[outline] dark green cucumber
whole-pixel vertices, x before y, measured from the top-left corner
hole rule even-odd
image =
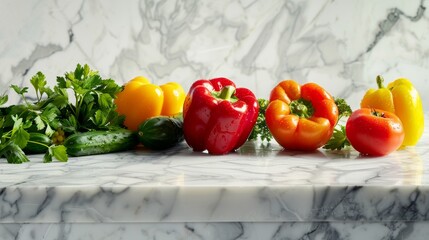
[[[81,156],[101,154],[123,151],[131,149],[137,145],[138,141],[135,133],[129,130],[123,129],[112,131],[92,131],[80,133],[76,133],[67,137],[63,144],[67,149],[68,155],[73,156]]]
[[[30,136],[29,140],[26,146],[23,150],[25,153],[30,154],[40,154],[45,153],[49,149],[48,148],[52,143],[51,138],[50,138],[46,135],[42,133],[32,132],[29,133]]]
[[[184,140],[183,129],[182,130],[183,121],[177,118],[162,116],[154,117],[149,119],[142,123],[139,127],[138,133],[139,141],[146,147],[150,149],[156,150],[160,150],[169,148],[174,146]]]

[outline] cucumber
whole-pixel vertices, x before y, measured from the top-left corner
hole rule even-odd
[[[45,153],[49,149],[48,148],[52,143],[51,139],[46,135],[42,133],[35,132],[31,132],[29,133],[30,137],[29,140],[27,144],[23,150],[26,154],[40,154]]]
[[[161,150],[166,149],[172,147],[176,145],[184,140],[183,129],[182,130],[183,121],[177,118],[162,116],[159,116],[150,118],[142,123],[139,127],[138,133],[139,141],[146,147],[150,149],[157,150]]]
[[[138,141],[136,134],[132,131],[124,129],[121,129],[113,131],[91,131],[80,133],[76,133],[67,137],[63,144],[67,149],[67,153],[71,156],[81,156],[101,154],[123,151],[131,149],[137,145]]]

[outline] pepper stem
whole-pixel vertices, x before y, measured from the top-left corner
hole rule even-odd
[[[379,89],[386,87],[384,85],[384,78],[380,75],[379,74],[376,78],[377,85]]]
[[[289,106],[290,108],[290,112],[294,115],[296,115],[303,118],[307,118],[311,117],[314,113],[314,109],[312,104],[310,101],[300,98],[302,99],[295,100],[291,102]]]
[[[227,100],[230,101],[232,96],[235,92],[236,88],[234,86],[228,85],[230,86],[225,86],[220,92],[218,96],[219,99]]]
[[[384,112],[380,112],[374,109],[371,109],[371,113],[373,116],[380,117],[384,118],[385,116]]]

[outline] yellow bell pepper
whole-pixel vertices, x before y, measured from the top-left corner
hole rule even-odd
[[[186,94],[180,84],[175,82],[170,82],[159,86],[151,83],[146,77],[138,76],[126,83],[123,90],[117,96],[115,100],[117,107],[117,112],[121,115],[125,115],[124,125],[131,130],[137,130],[140,124],[149,118],[162,115],[163,116],[173,116],[179,114],[183,111],[183,105]]]
[[[413,86],[411,82],[407,79],[403,78],[398,79],[388,84],[387,88],[383,85],[384,80],[381,76],[377,76],[377,81],[378,89],[371,89],[366,92],[360,104],[362,108],[372,108],[379,109],[395,113],[399,117],[402,122],[405,133],[405,137],[402,144],[404,146],[411,146],[415,145],[423,134],[424,126],[424,113],[421,99],[417,90]]]

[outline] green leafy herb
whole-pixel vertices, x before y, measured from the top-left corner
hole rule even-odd
[[[341,118],[350,116],[352,112],[351,108],[344,99],[340,98],[335,98],[335,102],[338,108],[339,114],[337,125],[335,126],[333,134],[329,141],[323,146],[324,149],[333,150],[340,150],[349,146],[350,146],[350,143],[347,138],[345,126],[339,123]]]
[[[264,99],[258,99],[259,107],[259,111],[256,123],[250,134],[248,138],[248,140],[255,140],[259,138],[262,141],[266,141],[270,142],[273,137],[266,124],[265,117],[265,112],[268,106],[269,102],[268,100]]]
[[[50,151],[48,150],[45,154],[43,158],[43,162],[45,163],[49,163],[52,162],[52,155]]]
[[[346,136],[345,127],[346,126],[341,125],[337,125],[334,129],[333,135],[332,136],[330,140],[325,144],[323,148],[325,149],[332,150],[340,150],[349,146],[351,145]]]
[[[116,106],[113,101],[116,96],[122,89],[122,87],[116,84],[114,80],[110,79],[102,79],[97,72],[90,69],[88,65],[77,65],[75,71],[66,73],[64,77],[57,77],[58,88],[55,89],[57,94],[65,96],[66,92],[61,90],[67,89],[70,90],[74,93],[75,103],[67,105],[66,112],[73,115],[73,119],[68,121],[65,125],[69,128],[75,128],[75,131],[87,131],[93,129],[108,129],[115,128],[122,124],[124,118],[119,116],[115,110]]]
[[[9,163],[21,163],[29,161],[25,154],[22,150],[27,144],[29,138],[29,134],[23,129],[24,125],[22,119],[15,115],[11,116],[13,120],[13,127],[8,131],[3,133],[0,140],[0,157],[4,155]]]
[[[16,85],[11,85],[11,88],[18,94],[22,96],[26,93],[28,92],[28,87],[24,87],[22,88]]]
[[[26,129],[27,129],[31,126],[28,122],[24,123],[22,118],[20,118],[16,115],[10,117],[14,120],[13,128],[6,132],[1,135],[0,144],[0,157],[3,156],[7,159],[8,163],[21,163],[29,161],[22,149],[30,142],[30,136]],[[47,155],[51,160],[53,155],[57,160],[62,161],[67,161],[67,156],[65,147],[61,145],[55,146],[44,146],[49,147],[49,151],[45,154],[45,159]]]
[[[104,79],[95,71],[90,69],[88,65],[81,66],[79,63],[73,72],[67,72],[62,76],[57,77],[57,84],[52,88],[48,87],[45,75],[39,71],[29,80],[36,94],[35,102],[29,102],[27,97],[28,87],[21,87],[11,84],[11,88],[21,97],[23,104],[0,108],[0,157],[5,157],[9,163],[18,163],[27,162],[28,158],[22,150],[29,141],[29,133],[36,132],[42,133],[52,138],[55,132],[63,131],[63,135],[70,135],[76,132],[82,132],[96,130],[112,130],[122,127],[123,117],[117,114],[115,105],[113,100],[122,89],[113,79]],[[44,156],[44,162],[51,162],[53,158],[63,162],[68,160],[65,146],[55,141],[56,145],[46,146],[47,150]],[[9,95],[1,95],[0,100],[0,106],[6,103]],[[68,100],[71,92],[74,103]]]
[[[5,104],[8,100],[8,95],[2,95],[0,98],[0,106]]]
[[[57,160],[62,162],[66,162],[68,159],[66,151],[66,147],[62,145],[54,145],[49,147],[49,153],[54,156]]]
[[[335,98],[335,102],[337,106],[339,112],[339,116],[338,120],[339,120],[343,117],[347,117],[351,115],[352,111],[351,107],[348,104],[345,100],[346,99],[339,98]]]
[[[20,147],[12,142],[10,141],[5,144],[2,144],[0,147],[0,156],[5,156],[8,162],[9,163],[18,164],[29,161],[27,157]]]
[[[38,72],[37,74],[30,79],[30,81],[36,92],[37,100],[40,101],[42,100],[43,93],[50,94],[52,93],[52,90],[50,88],[46,87],[47,83],[44,73]]]

